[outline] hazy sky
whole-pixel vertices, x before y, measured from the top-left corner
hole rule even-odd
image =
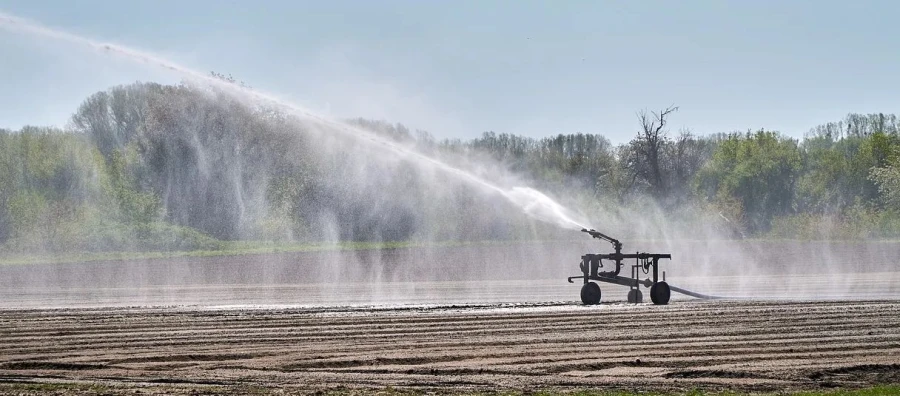
[[[683,126],[701,134],[767,127],[798,137],[817,124],[840,119],[850,112],[897,112],[900,95],[899,2],[833,1],[428,1],[311,1],[91,0],[67,1],[0,0],[0,11],[93,38],[150,51],[203,71],[227,72],[249,84],[329,114],[387,119],[430,131],[437,136],[469,138],[488,130],[540,137],[558,133],[602,133],[617,143],[629,140],[637,132],[636,111],[676,104],[682,109],[671,118],[674,133]],[[152,80],[175,83],[180,78],[149,68],[0,28],[0,127],[17,128],[24,124],[64,124],[85,96],[113,85]]]

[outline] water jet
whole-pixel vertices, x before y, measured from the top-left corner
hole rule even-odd
[[[0,11],[0,27],[11,31],[64,42],[97,51],[103,55],[120,57],[136,63],[149,65],[174,72],[186,78],[220,90],[240,100],[246,101],[253,105],[267,105],[320,127],[401,158],[412,160],[418,166],[436,169],[480,189],[483,193],[497,195],[521,210],[526,216],[567,229],[578,229],[586,227],[574,212],[538,190],[523,186],[505,186],[488,180],[464,169],[449,164],[365,129],[345,122],[332,119],[272,94],[220,79],[154,54],[123,45],[99,41],[47,26]]]

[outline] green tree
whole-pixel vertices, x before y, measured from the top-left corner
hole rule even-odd
[[[719,144],[711,160],[698,174],[695,182],[698,193],[708,201],[726,206],[740,205],[742,223],[752,232],[766,231],[774,217],[794,213],[792,205],[795,189],[795,184],[801,168],[801,157],[796,141],[779,135],[778,133],[760,130],[754,133],[733,134]]]
[[[899,149],[884,167],[873,167],[869,179],[877,184],[879,192],[883,201],[887,208],[896,211],[900,211],[900,151]]]

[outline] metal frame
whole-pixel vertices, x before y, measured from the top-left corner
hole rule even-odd
[[[642,253],[628,254],[622,254],[622,243],[616,239],[603,234],[595,230],[581,229],[595,238],[607,241],[613,244],[615,252],[607,254],[583,254],[580,266],[583,275],[569,277],[568,282],[572,284],[574,279],[582,278],[586,286],[591,280],[627,286],[632,290],[639,290],[640,286],[652,287],[658,283],[665,281],[665,275],[663,271],[663,280],[659,280],[659,272],[658,265],[660,259],[671,259],[671,254]],[[620,276],[621,269],[624,265],[623,260],[635,259],[635,263],[631,269],[631,277]],[[611,271],[599,271],[603,266],[602,260],[614,261],[615,269]],[[641,273],[649,274],[652,268],[652,279],[639,280]]]

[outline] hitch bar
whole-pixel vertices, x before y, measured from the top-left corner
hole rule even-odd
[[[642,281],[637,279],[619,276],[597,276],[595,277],[588,277],[589,280],[602,281],[600,282],[612,283],[624,286],[633,287],[637,287],[641,285],[648,287],[652,286],[654,282],[648,278]],[[568,277],[567,279],[569,283],[574,283],[573,279],[584,279],[583,275]]]

